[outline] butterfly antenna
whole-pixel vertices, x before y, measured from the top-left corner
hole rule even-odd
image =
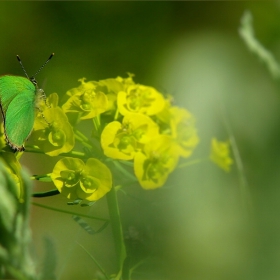
[[[45,66],[51,59],[54,55],[54,53],[52,53],[45,63],[41,66],[37,72],[32,76],[34,78]],[[22,65],[21,61],[19,60],[20,61],[21,65]],[[19,57],[17,58],[19,59]]]
[[[19,62],[21,66],[21,67],[23,70],[27,78],[29,79],[29,77],[25,69],[19,56],[20,55],[15,56],[17,57],[17,59]]]

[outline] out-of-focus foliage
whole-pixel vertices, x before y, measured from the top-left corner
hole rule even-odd
[[[26,173],[18,172],[19,178],[18,176],[16,181],[14,176],[10,173],[5,164],[3,158],[0,162],[0,192],[1,196],[0,209],[0,229],[1,233],[0,238],[0,274],[2,279],[6,278],[27,280],[36,279],[35,266],[31,257],[30,249],[31,239],[31,234],[29,226],[29,204],[31,183]],[[20,180],[25,193],[21,195],[21,201],[19,201],[19,195],[18,186]]]
[[[159,92],[172,94],[175,106],[187,108],[195,117],[200,142],[192,157],[197,158],[210,154],[209,144],[213,136],[222,141],[234,137],[240,155],[229,174],[206,161],[177,170],[164,187],[152,191],[145,191],[131,184],[118,192],[126,246],[130,255],[129,262],[136,265],[147,256],[155,255],[154,260],[141,263],[133,272],[133,279],[258,279],[279,279],[280,271],[277,261],[280,249],[278,219],[280,210],[279,141],[280,96],[279,81],[272,78],[264,65],[247,48],[238,33],[241,18],[245,10],[249,10],[254,20],[255,37],[280,62],[280,11],[278,2],[169,2],[0,2],[0,25],[2,29],[0,41],[1,58],[0,73],[24,75],[14,55],[19,54],[31,76],[46,55],[55,52],[52,62],[36,77],[48,96],[53,92],[57,92],[61,103],[65,92],[76,87],[78,77],[87,77],[88,81],[101,81],[110,77],[125,76],[127,72],[134,73],[141,84],[152,86]],[[76,245],[76,241],[82,241],[94,257],[101,256],[100,263],[109,271],[116,271],[112,258],[112,241],[109,227],[101,234],[92,236],[84,232],[78,232],[69,216],[33,207],[31,215],[31,224],[33,231],[33,244],[38,252],[42,252],[42,236],[49,235],[54,238],[58,253],[57,273],[61,279],[91,279],[104,277],[97,265]],[[28,153],[22,156],[21,163],[28,166],[33,174],[49,173],[58,160]],[[42,150],[44,139],[51,139],[58,149],[65,148],[64,142],[71,145],[70,134],[66,125],[45,133],[41,143]],[[236,168],[241,164],[251,195],[252,208],[250,213],[244,210],[240,195],[240,178]],[[103,216],[107,214],[106,201],[101,199],[91,209],[95,216]],[[67,200],[60,196],[42,199],[44,204],[60,207]],[[109,105],[114,111],[117,102],[115,94],[107,91]],[[79,106],[85,116],[91,102],[85,102],[88,106]],[[45,191],[47,186],[42,183],[36,186],[36,190]],[[114,87],[119,91],[121,86],[111,80]],[[87,131],[88,124],[86,119],[82,130]],[[169,116],[165,114],[158,117],[165,121]],[[69,118],[68,122],[72,124],[76,118]],[[177,122],[172,125],[176,134]],[[57,115],[50,109],[50,117]],[[230,134],[225,124],[230,124]],[[43,126],[37,130],[43,132]],[[93,228],[100,226],[93,223]]]

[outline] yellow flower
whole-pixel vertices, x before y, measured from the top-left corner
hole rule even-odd
[[[163,109],[165,105],[165,101],[163,97],[157,90],[152,87],[141,85],[136,85],[136,84],[128,87],[126,91],[119,91],[117,99],[119,112],[124,116],[130,112],[139,113],[145,114],[150,116],[158,113]]]
[[[66,153],[72,150],[74,146],[74,135],[72,127],[68,121],[67,117],[60,107],[56,107],[58,101],[58,97],[56,93],[49,95],[47,102],[48,106],[44,106],[43,112],[39,112],[35,120],[34,127],[34,131],[30,139],[32,142],[48,155],[52,156],[56,156],[62,153]]]
[[[108,104],[106,112],[110,112],[115,111],[117,106],[116,107],[117,93],[122,90],[123,90],[123,86],[120,82],[115,79],[106,79],[98,82],[98,86],[100,89],[100,91],[103,91],[106,95],[108,100]]]
[[[128,113],[123,119],[122,123],[115,121],[108,124],[104,129],[101,135],[101,145],[106,156],[111,158],[127,160],[133,159],[136,151],[144,144],[150,141],[150,140],[158,135],[158,125],[150,118],[142,114],[136,113]]]
[[[193,116],[190,112],[185,109],[173,106],[169,110],[171,115],[170,122],[171,134],[177,145],[177,151],[179,155],[186,158],[190,156],[197,145],[199,141],[195,124],[195,120]]]
[[[82,160],[74,158],[66,157],[57,162],[52,172],[51,177],[55,185],[61,194],[72,200],[81,199],[89,201],[95,201],[99,199],[105,195],[111,189],[112,185],[112,176],[110,171],[108,167],[98,160],[93,158],[87,160],[86,165]]]
[[[106,112],[111,112],[116,110],[117,108],[117,96],[120,91],[126,91],[127,87],[134,84],[133,77],[132,73],[131,75],[130,73],[128,78],[116,77],[118,78],[112,78],[101,80],[96,84],[98,85],[97,89],[105,93],[108,99],[108,106]]]
[[[131,73],[127,73],[128,75],[128,77],[127,78],[123,78],[119,76],[115,79],[118,81],[123,85],[125,90],[126,90],[127,87],[131,85],[133,85],[136,83],[133,80],[133,78],[135,75]]]
[[[159,112],[156,116],[156,117],[161,123],[168,124],[170,123],[171,116],[171,112],[170,111],[171,105],[173,101],[173,97],[170,95],[169,94],[165,100],[165,104],[163,110]]]
[[[175,168],[177,164],[178,160],[178,155],[175,149],[174,140],[170,136],[166,135],[160,135],[145,145],[142,151],[137,152],[134,159],[134,171],[137,178],[141,186],[145,189],[154,189],[163,186],[167,179],[169,175]]]
[[[210,159],[215,163],[221,168],[227,172],[229,172],[233,163],[233,159],[230,156],[230,144],[229,140],[225,142],[220,142],[215,138],[213,138],[211,144],[211,150]]]
[[[90,119],[97,116],[102,113],[106,111],[108,106],[108,101],[107,97],[104,92],[97,90],[98,83],[93,81],[85,82],[85,78],[79,79],[81,83],[79,87],[69,90],[66,94],[70,97],[62,107],[63,111],[66,113],[72,113],[79,114],[80,119],[84,120],[85,119]]]

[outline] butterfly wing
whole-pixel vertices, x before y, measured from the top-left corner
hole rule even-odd
[[[30,134],[32,130],[34,123],[35,112],[34,111],[35,94],[36,90],[34,85],[27,79],[23,77],[11,76],[4,76],[0,78],[0,100],[2,113],[4,120],[4,125],[6,137],[8,142],[13,149],[20,150],[24,150],[23,144]]]

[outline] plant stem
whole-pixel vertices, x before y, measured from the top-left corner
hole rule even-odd
[[[126,257],[126,249],[124,243],[123,236],[123,232],[121,223],[119,210],[115,187],[113,187],[110,192],[106,194],[110,218],[112,230],[115,246],[115,248],[117,256],[118,270],[122,271],[123,262]]]
[[[65,153],[61,153],[60,156],[71,156],[79,158],[85,158],[85,153],[77,151],[72,151]],[[35,153],[45,154],[46,153],[37,147],[38,146],[32,145],[34,146],[29,145],[27,146],[26,144],[25,150],[26,152],[30,152]],[[90,144],[89,147],[91,147]]]
[[[42,208],[43,208],[54,211],[68,214],[76,215],[87,218],[92,219],[103,221],[108,221],[108,219],[101,218],[97,217],[95,217],[88,215],[81,214],[76,212],[68,211],[52,207],[41,204],[34,202],[32,202],[33,205],[38,206]]]
[[[72,151],[65,153],[61,153],[60,156],[71,156],[77,158],[82,158],[82,159],[86,157],[86,154],[82,152],[76,151]]]
[[[208,161],[210,159],[206,158],[202,158],[204,159],[197,159],[183,163],[177,166],[179,167],[176,168],[182,168],[193,165],[200,163],[204,161]]]
[[[226,129],[229,136],[229,140],[231,145],[234,158],[236,163],[239,180],[239,184],[240,194],[243,206],[249,214],[253,214],[253,205],[249,186],[246,178],[243,164],[237,144],[231,127],[227,117],[225,108],[224,107],[222,103],[221,106],[221,113],[224,124]]]
[[[32,194],[32,197],[38,197],[36,198],[41,197],[47,197],[57,195],[61,193],[56,189],[53,190],[44,192],[37,192]]]
[[[77,242],[76,242],[90,257],[96,265],[107,280],[110,280],[110,277],[108,276],[103,268],[93,256],[84,246]]]
[[[114,115],[114,120],[117,120],[118,119],[119,111],[120,110],[116,109],[115,116]]]

